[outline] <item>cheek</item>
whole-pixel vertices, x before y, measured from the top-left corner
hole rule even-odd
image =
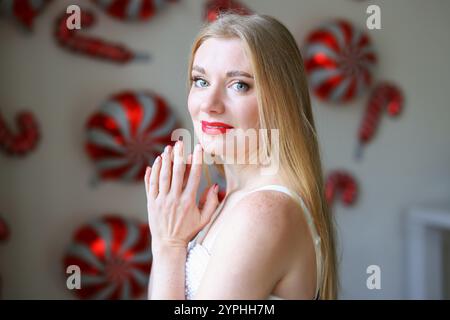
[[[188,106],[188,110],[191,116],[192,117],[193,117],[197,114],[195,101],[195,97],[190,93],[188,97],[187,104]]]
[[[246,101],[245,105],[246,106],[241,109],[242,110],[240,116],[239,116],[242,120],[242,127],[247,128],[257,128],[258,122],[259,122],[258,111],[258,107],[256,98],[255,98],[248,101]]]

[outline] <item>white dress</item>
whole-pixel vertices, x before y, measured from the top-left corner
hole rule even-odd
[[[189,242],[185,270],[185,296],[187,300],[193,299],[202,279],[208,263],[210,256],[209,248],[204,245],[196,242],[200,236],[204,237],[214,221],[219,214],[225,201],[223,201],[216,210],[210,222],[195,236],[193,240]],[[316,289],[316,294],[315,296],[317,299],[322,276],[322,258],[320,244],[320,238],[317,232],[310,213],[301,197],[294,192],[282,185],[267,185],[251,191],[244,195],[261,190],[272,190],[282,192],[287,194],[290,196],[301,206],[306,218],[315,246],[316,264],[317,268]],[[267,298],[271,300],[284,299],[274,295],[271,295]],[[211,240],[211,248],[213,242]]]

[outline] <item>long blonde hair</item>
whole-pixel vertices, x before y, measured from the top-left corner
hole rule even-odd
[[[320,291],[320,299],[335,299],[337,295],[337,267],[334,234],[334,223],[325,199],[320,155],[303,62],[300,51],[293,36],[284,25],[272,17],[258,14],[243,16],[227,12],[220,15],[217,20],[209,24],[205,24],[197,36],[191,49],[188,68],[188,88],[192,87],[191,73],[195,53],[202,43],[209,38],[241,38],[247,56],[250,60],[255,80],[255,87],[258,104],[260,128],[264,131],[262,147],[266,154],[270,154],[271,146],[270,129],[279,129],[279,165],[283,181],[302,196],[313,217],[317,231],[321,239],[321,246],[323,261],[322,281],[319,285]]]

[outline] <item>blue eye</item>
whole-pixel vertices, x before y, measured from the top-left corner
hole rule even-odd
[[[248,90],[249,89],[249,85],[248,85],[245,83],[240,81],[233,84],[234,85],[238,85],[240,86],[236,88],[239,88],[236,90],[241,91],[243,91],[244,92]],[[244,90],[239,89],[241,88],[243,87],[246,89]]]
[[[201,85],[199,86],[197,84],[198,82],[196,81],[202,81],[206,83],[206,81],[201,78],[197,77],[194,77],[191,79],[196,87],[203,87],[205,87]]]
[[[236,90],[239,92],[245,92],[249,90],[250,88],[250,86],[244,82],[240,81],[236,82],[231,86],[236,86]],[[193,83],[195,87],[203,88],[207,86],[207,81],[199,77],[192,77],[191,80]]]

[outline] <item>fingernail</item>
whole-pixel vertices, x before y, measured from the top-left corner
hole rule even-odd
[[[155,161],[155,163],[157,163],[161,160],[161,156],[158,155]]]
[[[215,193],[218,193],[219,187],[217,183],[216,184],[215,182],[214,187],[213,189]]]

